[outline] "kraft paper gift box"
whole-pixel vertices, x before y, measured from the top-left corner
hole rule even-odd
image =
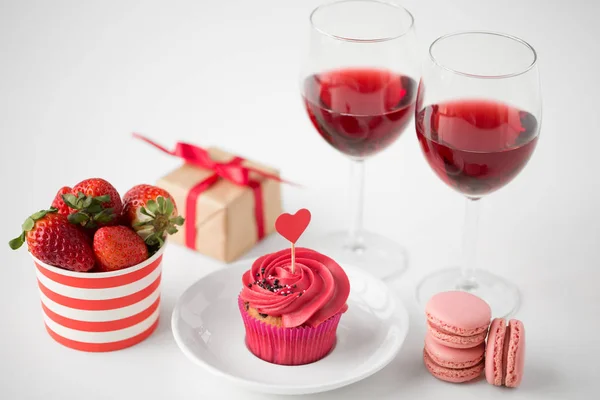
[[[203,254],[228,263],[234,261],[254,246],[263,237],[273,232],[276,218],[282,213],[281,196],[281,183],[277,180],[253,171],[249,172],[250,186],[243,186],[221,177],[214,180],[208,187],[198,188],[198,184],[216,175],[213,170],[188,163],[184,164],[160,179],[156,185],[166,190],[174,197],[179,214],[185,217],[185,222],[177,234],[170,237],[170,242],[188,246]],[[237,156],[213,147],[207,149],[210,159],[218,163],[227,163]],[[239,164],[277,177],[280,175],[277,170],[253,161],[238,158]]]

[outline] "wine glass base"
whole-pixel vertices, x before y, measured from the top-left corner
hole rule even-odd
[[[407,269],[408,263],[407,251],[399,244],[383,236],[369,232],[362,231],[358,243],[352,243],[348,231],[345,232],[334,232],[320,238],[316,244],[315,249],[332,258],[340,263],[347,263],[358,267],[368,271],[373,275],[381,279],[387,279],[394,278],[402,274]]]
[[[435,294],[443,291],[462,290],[473,294],[485,300],[489,305],[492,311],[492,316],[506,318],[511,316],[517,311],[520,304],[521,297],[518,288],[508,281],[498,276],[483,270],[476,270],[472,279],[464,282],[460,268],[452,268],[435,272],[425,277],[417,286],[416,293],[418,302],[424,307],[429,299]]]

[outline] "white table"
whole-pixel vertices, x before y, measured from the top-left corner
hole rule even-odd
[[[179,164],[129,136],[134,129],[170,146],[178,139],[222,147],[279,166],[286,178],[306,184],[305,190],[284,187],[284,206],[289,212],[305,206],[313,210],[313,222],[306,234],[309,238],[342,225],[347,214],[344,200],[348,163],[318,137],[303,111],[298,90],[297,74],[307,33],[307,16],[318,1],[288,1],[160,2],[127,1],[84,2],[74,1],[4,1],[0,3],[0,158],[3,187],[1,198],[3,243],[17,235],[25,216],[48,205],[56,189],[94,175],[108,179],[122,192],[139,182],[151,182]],[[307,397],[311,399],[489,398],[542,399],[559,398],[597,398],[595,358],[600,357],[599,323],[600,197],[597,160],[600,143],[597,92],[600,87],[597,38],[600,34],[598,2],[579,0],[564,4],[554,1],[406,0],[402,3],[414,13],[423,51],[436,36],[459,29],[485,29],[509,32],[527,40],[539,51],[545,110],[540,141],[533,158],[522,174],[504,189],[485,200],[479,251],[481,265],[513,280],[522,290],[524,301],[517,316],[525,322],[528,337],[526,371],[521,388],[507,391],[481,382],[469,386],[445,384],[430,376],[421,363],[424,318],[414,299],[414,286],[424,274],[458,261],[464,201],[432,174],[418,147],[414,132],[410,128],[393,147],[368,162],[366,226],[406,245],[411,255],[410,270],[392,286],[410,310],[411,328],[402,351],[388,367],[367,380],[333,392]],[[52,342],[43,327],[34,271],[26,251],[12,252],[4,243],[1,254],[0,303],[0,399],[207,399],[230,398],[264,399],[273,397],[241,392],[194,366],[178,349],[170,331],[170,314],[179,295],[196,279],[224,265],[173,245],[165,255],[160,326],[148,340],[128,350],[105,354],[89,354],[70,350]],[[274,235],[250,251],[249,258],[282,247],[282,242]],[[382,173],[386,169],[394,172],[391,181]]]

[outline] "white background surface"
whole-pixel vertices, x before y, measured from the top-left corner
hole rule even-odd
[[[313,211],[313,222],[305,235],[309,238],[343,225],[347,215],[345,197],[348,162],[318,136],[302,109],[297,76],[308,33],[308,15],[318,1],[201,1],[189,2],[95,1],[0,1],[0,159],[2,176],[0,237],[4,243],[17,234],[24,217],[48,205],[58,187],[96,175],[110,180],[122,193],[135,184],[153,181],[180,163],[129,137],[132,130],[140,131],[169,146],[180,140],[221,147],[280,167],[285,177],[306,185],[305,189],[284,188],[284,206],[289,212],[305,206]],[[411,329],[401,354],[384,370],[363,382],[309,399],[490,398],[596,398],[597,359],[600,354],[599,328],[600,193],[597,173],[599,64],[599,2],[583,0],[571,1],[405,0],[401,3],[414,12],[422,51],[438,35],[461,29],[489,29],[519,35],[538,49],[544,102],[544,116],[539,144],[528,166],[514,182],[484,201],[479,252],[481,265],[515,281],[523,291],[524,301],[518,316],[527,328],[527,360],[523,384],[518,390],[505,390],[480,382],[469,385],[453,385],[434,380],[420,362],[425,320],[414,300],[414,286],[423,275],[458,260],[464,201],[432,174],[421,153],[412,127],[389,149],[368,162],[366,227],[406,244],[411,256],[410,270],[392,286],[411,312]],[[33,267],[25,250],[14,252],[2,245],[0,287],[0,399],[161,399],[276,398],[237,391],[192,365],[176,347],[170,328],[170,315],[176,299],[194,280],[224,265],[172,245],[165,255],[160,324],[157,332],[141,344],[127,350],[108,354],[86,354],[64,348],[50,340],[43,327]],[[247,254],[253,257],[286,246],[282,239],[273,235]]]

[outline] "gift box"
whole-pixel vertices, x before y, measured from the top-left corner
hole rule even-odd
[[[205,149],[185,143],[179,143],[173,152],[147,139],[136,135],[166,153],[182,158],[185,162],[179,167],[157,181],[156,185],[168,191],[178,205],[178,213],[185,217],[185,222],[179,232],[170,237],[170,241],[186,246],[208,256],[228,263],[233,261],[252,248],[256,243],[275,230],[275,220],[282,213],[281,194],[281,181],[277,170],[257,162],[247,160],[215,147]]]

